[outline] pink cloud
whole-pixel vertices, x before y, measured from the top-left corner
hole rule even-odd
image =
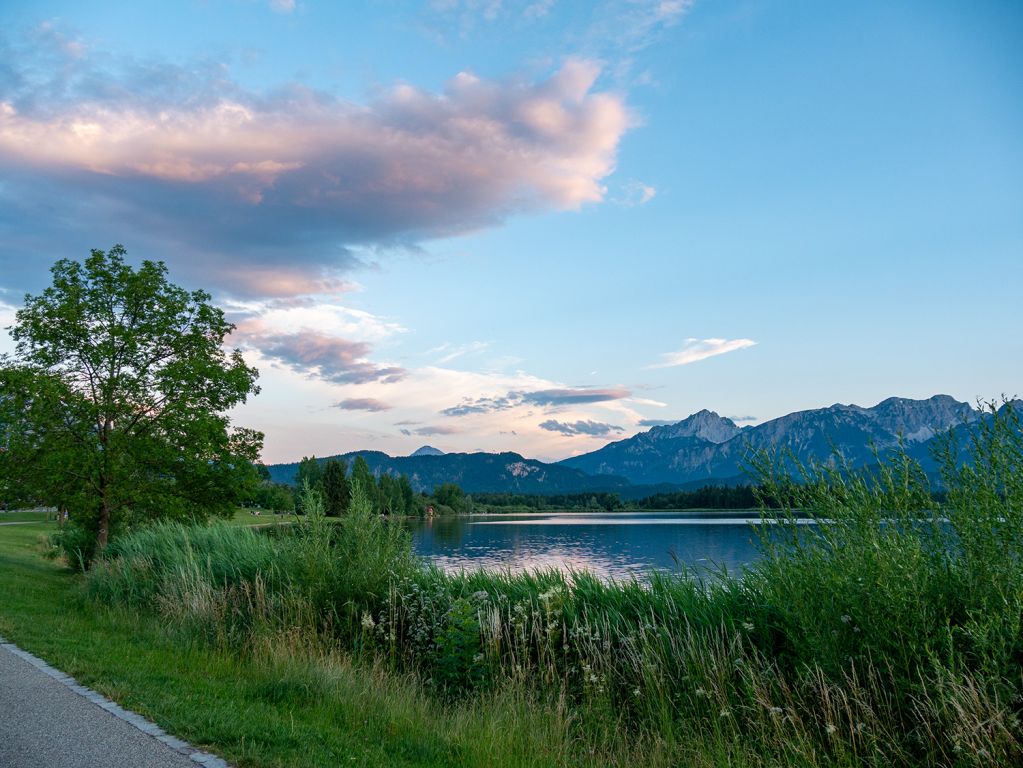
[[[336,384],[394,383],[407,376],[407,371],[399,366],[375,364],[368,359],[372,349],[370,343],[354,341],[307,329],[295,332],[284,332],[271,328],[259,318],[251,318],[238,323],[231,340],[257,350],[261,356],[297,372],[313,376]]]
[[[177,263],[192,261],[192,270],[225,285],[243,269],[255,272],[237,283],[255,295],[292,295],[307,282],[328,279],[354,262],[350,245],[406,245],[492,226],[515,212],[573,209],[605,199],[604,179],[613,172],[618,143],[633,121],[621,95],[595,89],[601,67],[592,61],[572,59],[543,81],[487,80],[463,71],[438,93],[399,83],[362,106],[296,85],[269,95],[250,94],[228,80],[224,72],[184,73],[172,67],[145,72],[140,83],[107,74],[102,56],[84,55],[62,62],[70,77],[59,94],[26,76],[23,91],[9,92],[0,103],[0,170],[9,178],[11,204],[32,205],[33,195],[60,193],[66,199],[91,201],[80,209],[69,205],[64,213],[68,227],[92,231],[114,225],[129,248],[140,240],[173,249]],[[0,261],[16,255],[0,247]]]

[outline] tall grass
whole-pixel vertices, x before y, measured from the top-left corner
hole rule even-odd
[[[652,574],[648,581],[603,582],[585,573],[447,574],[413,558],[406,533],[377,516],[359,488],[354,493],[351,513],[336,526],[322,524],[314,497],[307,498],[308,520],[276,537],[236,528],[162,525],[122,538],[86,579],[88,592],[106,603],[154,607],[187,639],[228,645],[242,652],[298,645],[412,677],[432,699],[473,708],[510,696],[541,703],[560,720],[547,734],[554,764],[582,759],[633,764],[780,765],[1008,765],[1023,760],[1023,445],[1019,418],[1008,405],[990,412],[970,433],[970,461],[960,462],[952,435],[941,458],[944,502],[937,504],[921,468],[900,451],[871,471],[855,472],[839,463],[806,468],[798,486],[771,474],[770,457],[760,459],[765,491],[780,505],[760,529],[764,558],[747,573],[704,581],[690,574]],[[816,521],[813,527],[797,523],[796,514]]]

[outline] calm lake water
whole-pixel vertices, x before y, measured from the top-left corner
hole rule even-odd
[[[415,553],[430,559],[446,570],[485,568],[518,571],[549,567],[586,570],[603,577],[623,578],[646,575],[652,569],[677,570],[676,561],[698,569],[712,569],[721,565],[734,572],[757,559],[756,536],[751,524],[760,521],[753,511],[723,511],[703,514],[687,512],[577,513],[457,516],[414,522],[411,526]]]

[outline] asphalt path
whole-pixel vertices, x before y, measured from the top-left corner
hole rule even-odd
[[[38,660],[0,641],[0,765],[4,768],[186,768],[226,766],[219,758],[195,750],[187,744],[167,735],[155,725],[107,700]]]

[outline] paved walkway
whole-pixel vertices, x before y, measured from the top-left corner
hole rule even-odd
[[[111,702],[0,638],[0,766],[7,768],[194,768],[201,765],[211,768],[226,768],[226,764],[217,757],[196,750],[184,742],[167,735],[155,725]]]

